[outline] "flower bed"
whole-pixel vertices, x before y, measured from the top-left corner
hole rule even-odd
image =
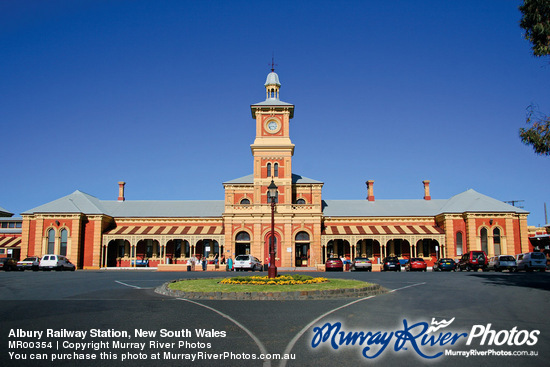
[[[270,278],[267,276],[241,276],[229,278],[226,278],[220,281],[219,284],[246,285],[297,285],[308,284],[325,283],[329,282],[327,278],[322,277],[318,277],[314,278],[310,276],[302,275],[282,275],[275,278]]]

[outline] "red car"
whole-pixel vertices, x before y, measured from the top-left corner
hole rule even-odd
[[[427,263],[421,258],[412,258],[406,263],[405,267],[405,271],[427,271]]]
[[[341,259],[339,258],[328,258],[325,264],[325,271],[343,271],[343,263]]]

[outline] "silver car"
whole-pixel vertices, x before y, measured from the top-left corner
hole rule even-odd
[[[359,270],[372,271],[372,261],[369,259],[365,257],[357,257],[353,260],[352,265],[352,269],[356,271]]]
[[[263,270],[261,261],[253,256],[251,255],[239,255],[235,258],[234,269],[236,271],[250,270],[253,271],[257,270],[261,271]]]
[[[501,255],[495,256],[490,258],[488,264],[487,269],[497,271],[508,270],[511,272],[517,271],[517,266],[516,261],[514,257],[510,255]]]

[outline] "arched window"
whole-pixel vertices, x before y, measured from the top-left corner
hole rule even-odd
[[[462,232],[457,232],[456,235],[456,240],[455,244],[456,248],[456,255],[458,256],[463,254],[463,236]]]
[[[243,198],[240,202],[241,205],[248,205],[250,204],[250,200],[247,198]]]
[[[243,232],[239,232],[236,237],[236,241],[250,241],[250,237],[249,233],[242,231]]]
[[[296,236],[296,241],[309,241],[309,234],[307,232],[301,231]]]
[[[500,229],[498,228],[494,228],[493,233],[494,251],[494,255],[498,255],[497,256],[501,254],[501,240]]]
[[[271,165],[272,167],[271,163],[268,163],[267,166],[267,177],[271,177]]]
[[[274,177],[278,177],[278,171],[279,167],[278,163],[275,163],[274,166]]]
[[[49,229],[47,239],[48,237],[47,253],[50,254],[55,254],[55,230],[53,229]]]
[[[306,201],[302,198],[301,198],[297,200],[296,203],[297,204],[306,204]]]
[[[60,233],[61,237],[60,248],[60,253],[58,254],[65,256],[67,255],[67,246],[68,236],[68,232],[66,229],[62,229]]]
[[[487,229],[485,227],[481,229],[480,234],[481,246],[481,250],[485,252],[487,255],[488,251],[488,245],[487,241],[488,237]]]

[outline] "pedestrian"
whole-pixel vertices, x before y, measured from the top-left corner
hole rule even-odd
[[[219,259],[219,255],[217,252],[215,255],[214,261],[215,265],[218,265]]]
[[[207,260],[206,256],[203,256],[202,267],[203,271],[206,271],[207,269]]]
[[[228,271],[232,271],[233,267],[233,262],[231,257],[229,257],[227,261],[227,269]]]
[[[221,264],[226,264],[225,256],[223,253],[221,259]]]

